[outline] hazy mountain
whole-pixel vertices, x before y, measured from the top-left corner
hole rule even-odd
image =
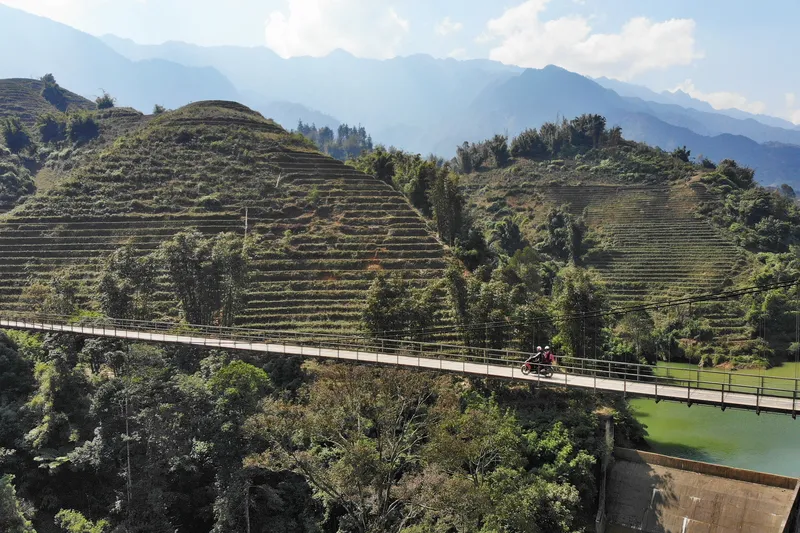
[[[528,127],[555,120],[557,114],[569,118],[582,113],[599,113],[606,117],[609,125],[621,125],[625,138],[640,141],[669,150],[685,145],[696,155],[702,155],[716,161],[726,158],[731,158],[756,169],[758,179],[765,184],[789,183],[793,185],[800,183],[800,146],[776,142],[760,143],[746,136],[727,133],[702,135],[692,129],[709,127],[703,120],[710,120],[706,113],[670,105],[647,102],[638,98],[623,97],[588,78],[557,67],[549,66],[541,70],[531,69],[504,83],[484,91],[462,115],[462,119],[456,123],[449,135],[443,130],[436,132],[443,138],[436,146],[437,152],[448,150],[451,155],[457,143],[467,140],[486,138],[496,133],[516,134]],[[736,120],[716,114],[713,119],[720,122]],[[660,115],[685,124],[677,125],[662,119]],[[788,130],[782,130],[786,136],[795,133]]]
[[[785,121],[737,112],[721,113],[684,93],[655,93],[649,89],[608,79],[594,80],[554,67],[525,70],[486,60],[459,61],[420,55],[383,60],[360,59],[340,50],[322,58],[300,57],[286,60],[265,47],[203,47],[177,42],[146,46],[111,36],[98,39],[56,23],[0,6],[0,46],[22,52],[0,58],[0,77],[54,73],[61,84],[85,95],[99,94],[101,86],[119,99],[120,103],[147,110],[156,102],[173,108],[198,99],[238,99],[292,129],[299,120],[334,127],[341,121],[366,127],[376,142],[394,145],[408,150],[450,156],[460,142],[481,140],[496,133],[514,134],[549,120],[586,113],[600,113],[626,129],[625,136],[669,149],[682,144],[715,160],[730,156],[757,168],[764,183],[793,181],[800,141],[800,131]],[[45,43],[42,35],[54,36],[60,46]]]
[[[296,129],[299,121],[310,124],[314,124],[319,127],[326,126],[334,130],[341,124],[339,120],[322,112],[311,109],[301,104],[285,101],[269,101],[259,94],[243,90],[240,101],[265,116],[272,119],[288,130]]]
[[[237,99],[238,94],[235,87],[221,74],[213,68],[194,68],[161,59],[133,61],[114,51],[99,39],[65,25],[0,4],[0,49],[6,51],[0,58],[0,78],[37,78],[46,73],[53,73],[60,84],[86,97],[95,97],[105,90],[117,98],[118,104],[148,111],[157,103],[170,107],[179,107],[191,101],[207,99]]]
[[[388,143],[397,143],[405,148],[425,151],[425,146],[416,143],[417,133],[466,108],[487,85],[516,76],[522,69],[486,60],[457,61],[453,59],[436,59],[426,55],[417,55],[386,60],[359,59],[340,49],[322,58],[300,57],[286,60],[264,47],[205,47],[175,42],[146,46],[112,36],[104,36],[104,41],[119,52],[133,59],[160,58],[195,66],[211,66],[219,70],[241,90],[260,94],[265,100],[296,102],[313,109],[318,109],[351,124],[363,124],[376,140]]]
[[[322,58],[299,57],[286,60],[265,47],[203,47],[177,42],[146,46],[112,36],[104,36],[103,40],[120,53],[137,60],[159,58],[199,67],[211,66],[223,73],[241,90],[260,95],[267,101],[290,101],[323,111],[348,122],[364,124],[378,141],[420,151],[441,150],[441,145],[457,137],[469,137],[470,130],[438,134],[439,124],[464,123],[458,116],[485,91],[516,78],[523,70],[487,60],[458,61],[419,55],[382,61],[356,58],[341,50]],[[732,110],[719,111],[681,91],[657,93],[645,87],[600,77],[595,84],[612,90],[629,102],[614,100],[612,107],[651,114],[669,124],[689,129],[701,135],[712,136],[726,133],[747,136],[759,142],[777,142],[800,145],[800,131],[786,120]],[[521,120],[553,119],[557,114],[570,115],[571,108],[598,111],[613,103],[605,96],[596,101],[561,98],[559,106],[548,108],[524,109],[532,99],[531,95],[518,93],[513,101],[522,107],[515,115]],[[574,94],[569,87],[559,87],[566,94]]]
[[[622,96],[638,98],[652,102],[664,104],[673,104],[684,108],[711,113],[745,121],[754,120],[764,125],[783,129],[796,130],[800,128],[787,120],[767,115],[749,113],[735,108],[720,110],[713,108],[709,103],[692,97],[680,89],[674,92],[667,91],[657,92],[642,86],[604,77],[594,79],[597,83],[616,92]]]

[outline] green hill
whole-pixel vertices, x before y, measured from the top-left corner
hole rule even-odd
[[[56,85],[50,85],[48,91],[43,91],[45,85],[41,80],[23,79],[0,80],[0,120],[7,118],[19,119],[30,140],[30,145],[21,150],[11,151],[0,141],[0,213],[5,212],[24,201],[35,191],[49,188],[86,159],[112,142],[118,137],[139,127],[147,121],[148,117],[137,111],[129,108],[114,108],[97,110],[94,103]],[[96,127],[92,134],[78,139],[70,138],[68,124],[77,117],[83,117]],[[36,123],[40,117],[47,117],[51,125],[50,138],[43,138]]]
[[[442,276],[445,251],[404,197],[386,184],[317,152],[301,137],[290,135],[275,123],[241,105],[229,102],[201,102],[155,117],[145,125],[118,138],[106,148],[90,156],[52,189],[39,192],[0,220],[0,307],[24,310],[30,302],[18,299],[30,279],[45,279],[54,272],[63,272],[81,283],[81,295],[87,308],[94,306],[97,277],[106,254],[129,242],[141,253],[151,251],[170,236],[190,227],[209,234],[227,231],[243,234],[246,228],[257,244],[250,275],[249,304],[240,322],[245,325],[312,330],[354,331],[366,291],[377,271],[402,271],[417,284]],[[156,294],[162,316],[175,316],[174,303],[166,289]]]
[[[72,112],[82,110],[94,110],[96,107],[95,103],[67,90],[62,89],[64,98],[63,105],[57,106],[47,100],[42,94],[44,84],[41,80],[29,79],[1,79],[0,84],[0,117],[18,116],[26,126],[32,127],[38,116],[50,112]]]
[[[582,258],[581,265],[595,270],[604,282],[612,305],[620,307],[715,292],[745,282],[755,257],[704,214],[705,206],[720,202],[723,198],[699,179],[703,171],[677,160],[668,153],[633,143],[623,143],[621,147],[601,149],[569,159],[537,161],[519,158],[506,168],[485,170],[462,176],[462,184],[479,219],[497,221],[509,216],[518,216],[524,234],[531,243],[541,242],[546,215],[553,209],[565,208],[574,217],[582,217],[594,243]],[[717,345],[737,345],[749,339],[752,333],[746,323],[744,309],[733,301],[725,304],[699,304],[692,310],[704,320]]]

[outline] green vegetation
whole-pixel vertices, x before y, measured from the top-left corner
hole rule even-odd
[[[366,132],[365,127],[351,127],[346,124],[340,125],[335,133],[332,129],[326,126],[318,128],[314,125],[305,124],[300,120],[296,131],[314,143],[320,151],[342,161],[360,156],[363,152],[371,152],[373,148],[372,138]]]
[[[459,343],[473,347],[524,350],[549,343],[559,356],[643,362],[682,358],[707,364],[764,365],[792,354],[797,294],[783,291],[689,308],[599,316],[613,306],[797,277],[796,211],[788,188],[772,192],[754,186],[752,172],[730,162],[693,164],[687,147],[669,153],[626,141],[597,114],[526,131],[510,141],[503,136],[459,147],[452,162],[376,147],[363,129],[344,126],[339,133],[300,124],[299,130],[348,165],[318,153],[302,135],[293,135],[244,106],[228,102],[203,102],[148,117],[122,109],[42,114],[36,123],[37,184],[43,169],[62,170],[61,179],[33,195],[27,153],[2,152],[10,198],[30,197],[0,219],[0,308],[18,311],[163,320],[185,330],[187,323],[233,325]],[[296,358],[265,358],[185,347],[155,347],[62,335],[36,336],[17,333],[0,341],[0,502],[17,528],[90,532],[126,531],[557,532],[584,531],[593,526],[596,463],[605,452],[597,409],[615,414],[621,434],[635,440],[642,435],[622,406],[583,392],[531,390],[520,385],[383,368],[305,363]]]
[[[70,115],[66,125],[66,133],[70,141],[77,143],[86,143],[99,136],[99,125],[93,116],[87,112],[83,112]]]
[[[69,104],[66,93],[63,88],[60,87],[52,74],[46,74],[41,79],[43,86],[41,93],[42,97],[55,107],[59,111],[63,112],[66,111]]]
[[[80,161],[54,186],[33,196],[0,224],[0,266],[7,273],[0,282],[1,306],[23,310],[41,306],[53,275],[74,281],[78,308],[123,317],[196,320],[231,323],[251,326],[318,331],[357,332],[365,303],[363,296],[379,272],[405,271],[407,282],[417,288],[443,273],[445,252],[426,223],[391,186],[313,151],[305,139],[291,136],[272,122],[238,104],[209,101],[159,115],[142,126],[142,118],[116,108],[94,113],[101,135],[87,144],[62,149],[74,151],[63,162]],[[221,294],[237,310],[220,313],[215,302],[211,318],[206,310],[190,313],[174,291],[175,283],[164,261],[153,259],[143,270],[153,273],[147,285],[136,281],[137,262],[179,233],[193,229],[208,238],[221,233],[235,233],[240,239],[247,228],[246,286],[240,291],[231,285],[212,290],[214,303]],[[123,248],[129,250],[116,259],[116,267],[107,262],[109,255]],[[446,318],[445,311],[439,304],[435,317]],[[31,275],[13,266],[27,263]],[[107,136],[128,130],[111,143]],[[203,255],[198,264],[213,264]]]
[[[34,183],[30,172],[27,167],[28,159],[18,154],[13,153],[0,145],[0,212],[10,208],[19,198],[33,193],[35,189]]]
[[[32,141],[28,132],[18,117],[10,117],[3,120],[2,124],[0,124],[0,134],[6,146],[11,152],[16,154],[32,146]]]
[[[624,407],[584,393],[530,392],[525,388],[422,372],[352,365],[301,363],[300,359],[233,360],[224,352],[182,347],[155,347],[64,335],[42,336],[14,333],[14,341],[0,336],[0,502],[2,531],[137,532],[165,531],[282,532],[454,531],[579,532],[592,525],[596,490],[594,466],[605,451],[597,408],[617,409],[620,432],[636,435],[639,430],[630,424]]]
[[[103,91],[103,94],[95,99],[96,107],[101,110],[108,109],[115,107],[116,99],[109,94],[105,91]]]
[[[25,127],[32,128],[38,116],[47,113],[64,113],[82,110],[94,110],[97,106],[92,102],[60,87],[52,75],[45,75],[40,80],[34,79],[6,79],[0,80],[0,119],[15,116],[19,117]]]

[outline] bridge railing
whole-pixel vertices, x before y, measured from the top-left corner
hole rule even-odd
[[[385,339],[354,335],[298,332],[235,327],[214,326],[100,317],[71,317],[58,315],[26,314],[0,311],[0,319],[18,321],[39,330],[60,331],[62,327],[77,327],[102,329],[105,335],[114,336],[123,331],[201,338],[216,346],[216,341],[308,347],[320,349],[417,357],[482,365],[503,366],[519,369],[520,365],[531,356],[530,352],[506,350],[400,339]],[[592,378],[596,387],[601,380],[614,380],[623,384],[623,392],[628,391],[628,384],[651,384],[657,387],[679,387],[687,389],[687,399],[691,394],[691,390],[712,390],[727,394],[738,394],[790,398],[797,404],[800,397],[800,379],[795,378],[702,369],[688,369],[683,367],[661,366],[587,358],[563,358],[555,367],[557,374],[546,382],[569,384],[568,376],[586,376]]]

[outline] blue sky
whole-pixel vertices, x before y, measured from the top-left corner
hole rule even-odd
[[[680,88],[718,108],[732,107],[778,116],[800,123],[800,61],[795,54],[800,45],[796,22],[800,20],[800,3],[796,0],[771,0],[759,3],[743,0],[509,0],[495,1],[449,0],[0,0],[6,4],[48,17],[96,35],[110,33],[148,44],[177,40],[204,45],[268,46],[283,56],[309,55],[322,56],[339,47],[359,56],[384,58],[423,52],[437,57],[490,58],[527,67],[539,67],[552,63],[586,75],[611,77],[644,85],[659,91]]]

